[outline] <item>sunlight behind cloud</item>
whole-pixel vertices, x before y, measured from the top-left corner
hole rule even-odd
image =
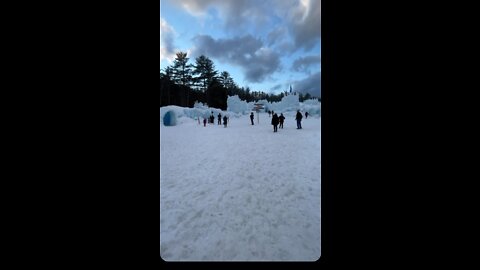
[[[308,14],[310,7],[310,0],[300,0],[301,8],[302,9],[303,9],[302,23],[303,22],[304,22]]]

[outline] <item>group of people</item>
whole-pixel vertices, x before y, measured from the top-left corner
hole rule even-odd
[[[269,117],[274,114],[274,111],[272,111],[268,110]],[[309,113],[307,112],[305,112],[305,114],[306,120],[308,117]],[[299,113],[299,110],[296,111]]]
[[[280,125],[280,129],[281,127],[283,130],[283,125],[285,117],[284,117],[282,112],[279,117],[274,111],[270,112],[273,114],[271,122],[272,126],[273,124],[274,132],[277,132],[278,130],[277,126]],[[295,120],[297,121],[297,129],[302,129],[301,122],[303,116],[302,115],[298,109]],[[306,112],[306,117],[308,116],[308,112]]]
[[[275,114],[273,110],[271,113],[273,114],[272,118],[271,123],[272,124],[274,128],[274,132],[277,132],[278,130],[277,126],[280,125],[280,129],[281,127],[283,130],[283,125],[285,117],[284,117],[282,112],[279,117],[276,112]]]
[[[285,118],[282,112],[279,117],[274,111],[268,111],[270,117],[271,114],[272,116],[271,124],[273,125],[274,131],[274,132],[278,132],[278,126],[282,129],[283,129],[283,125]],[[295,119],[297,122],[297,129],[302,129],[301,123],[302,117],[303,119],[302,113],[298,109],[296,115]],[[228,119],[227,115],[223,116],[223,123],[225,128],[227,127]],[[217,117],[218,119],[218,125],[222,125],[222,116],[220,112]],[[252,111],[250,115],[251,125],[254,125],[254,114]],[[209,123],[214,123],[214,118],[213,111],[211,115],[209,118]],[[207,120],[205,117],[203,120],[204,127],[206,126]],[[305,117],[307,120],[308,116],[308,112],[305,112]]]
[[[274,132],[278,132],[278,126],[282,129],[283,129],[283,125],[285,118],[282,112],[279,117],[274,111],[268,111],[270,117],[271,114],[272,116],[271,124],[273,125]],[[297,110],[296,118],[295,119],[297,122],[297,129],[302,129],[301,122],[301,121],[303,117],[299,110]],[[254,116],[253,111],[250,115],[251,124],[254,125]],[[307,120],[308,116],[308,112],[305,112],[305,117]]]
[[[223,123],[225,128],[227,127],[228,119],[229,118],[225,115],[223,118]],[[213,124],[214,122],[215,116],[214,118],[213,111],[210,116],[208,121]],[[222,123],[222,116],[220,112],[217,117],[218,117],[218,125],[221,125]],[[203,120],[204,127],[206,126],[207,120],[205,117]]]

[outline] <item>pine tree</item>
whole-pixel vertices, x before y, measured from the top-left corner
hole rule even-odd
[[[192,64],[187,64],[189,59],[186,52],[177,52],[176,57],[173,64],[173,69],[174,79],[175,83],[183,86],[183,91],[186,98],[186,106],[190,105],[189,104],[189,94],[190,86],[192,82]]]
[[[235,84],[229,73],[226,71],[224,71],[220,74],[219,81],[222,83],[223,87],[230,90],[231,89],[235,86]]]
[[[192,65],[187,63],[189,59],[186,52],[178,52],[177,54],[176,52],[176,57],[173,64],[173,69],[174,79],[176,83],[181,85],[188,86],[191,84],[191,79],[192,79],[191,75],[192,71]]]
[[[205,92],[210,84],[211,84],[216,77],[218,73],[212,60],[211,60],[207,57],[203,55],[197,57],[193,72],[194,75],[198,75],[195,79],[197,80],[196,81],[200,82],[200,86],[203,92]]]
[[[171,98],[172,94],[171,93],[174,86],[173,81],[173,73],[172,68],[169,66],[164,69],[164,72],[160,71],[160,106],[170,105],[171,103]]]

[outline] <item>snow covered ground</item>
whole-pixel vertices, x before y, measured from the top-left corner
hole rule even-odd
[[[251,125],[248,115],[231,119],[227,128],[217,125],[217,117],[214,125],[209,124],[205,127],[192,119],[186,118],[177,126],[161,126],[160,133],[160,256],[167,261],[316,261],[320,255],[320,125],[321,119],[318,115],[301,120],[303,129],[297,130],[294,112],[287,112],[284,127],[274,134],[268,113],[260,113],[260,125],[255,112],[255,125]]]

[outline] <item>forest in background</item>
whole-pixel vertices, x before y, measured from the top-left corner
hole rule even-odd
[[[279,102],[289,92],[285,91],[278,94],[266,93],[263,91],[253,91],[248,87],[239,87],[230,75],[228,71],[219,72],[215,67],[213,61],[206,56],[202,55],[196,58],[194,64],[189,63],[189,59],[186,52],[177,52],[176,57],[172,65],[160,70],[160,107],[170,105],[175,105],[185,107],[192,107],[196,101],[206,104],[210,107],[218,108],[223,110],[227,110],[227,100],[228,96],[238,95],[240,99],[250,102],[264,99],[270,102]],[[308,93],[298,93],[300,103],[307,99],[318,98],[312,96]]]

